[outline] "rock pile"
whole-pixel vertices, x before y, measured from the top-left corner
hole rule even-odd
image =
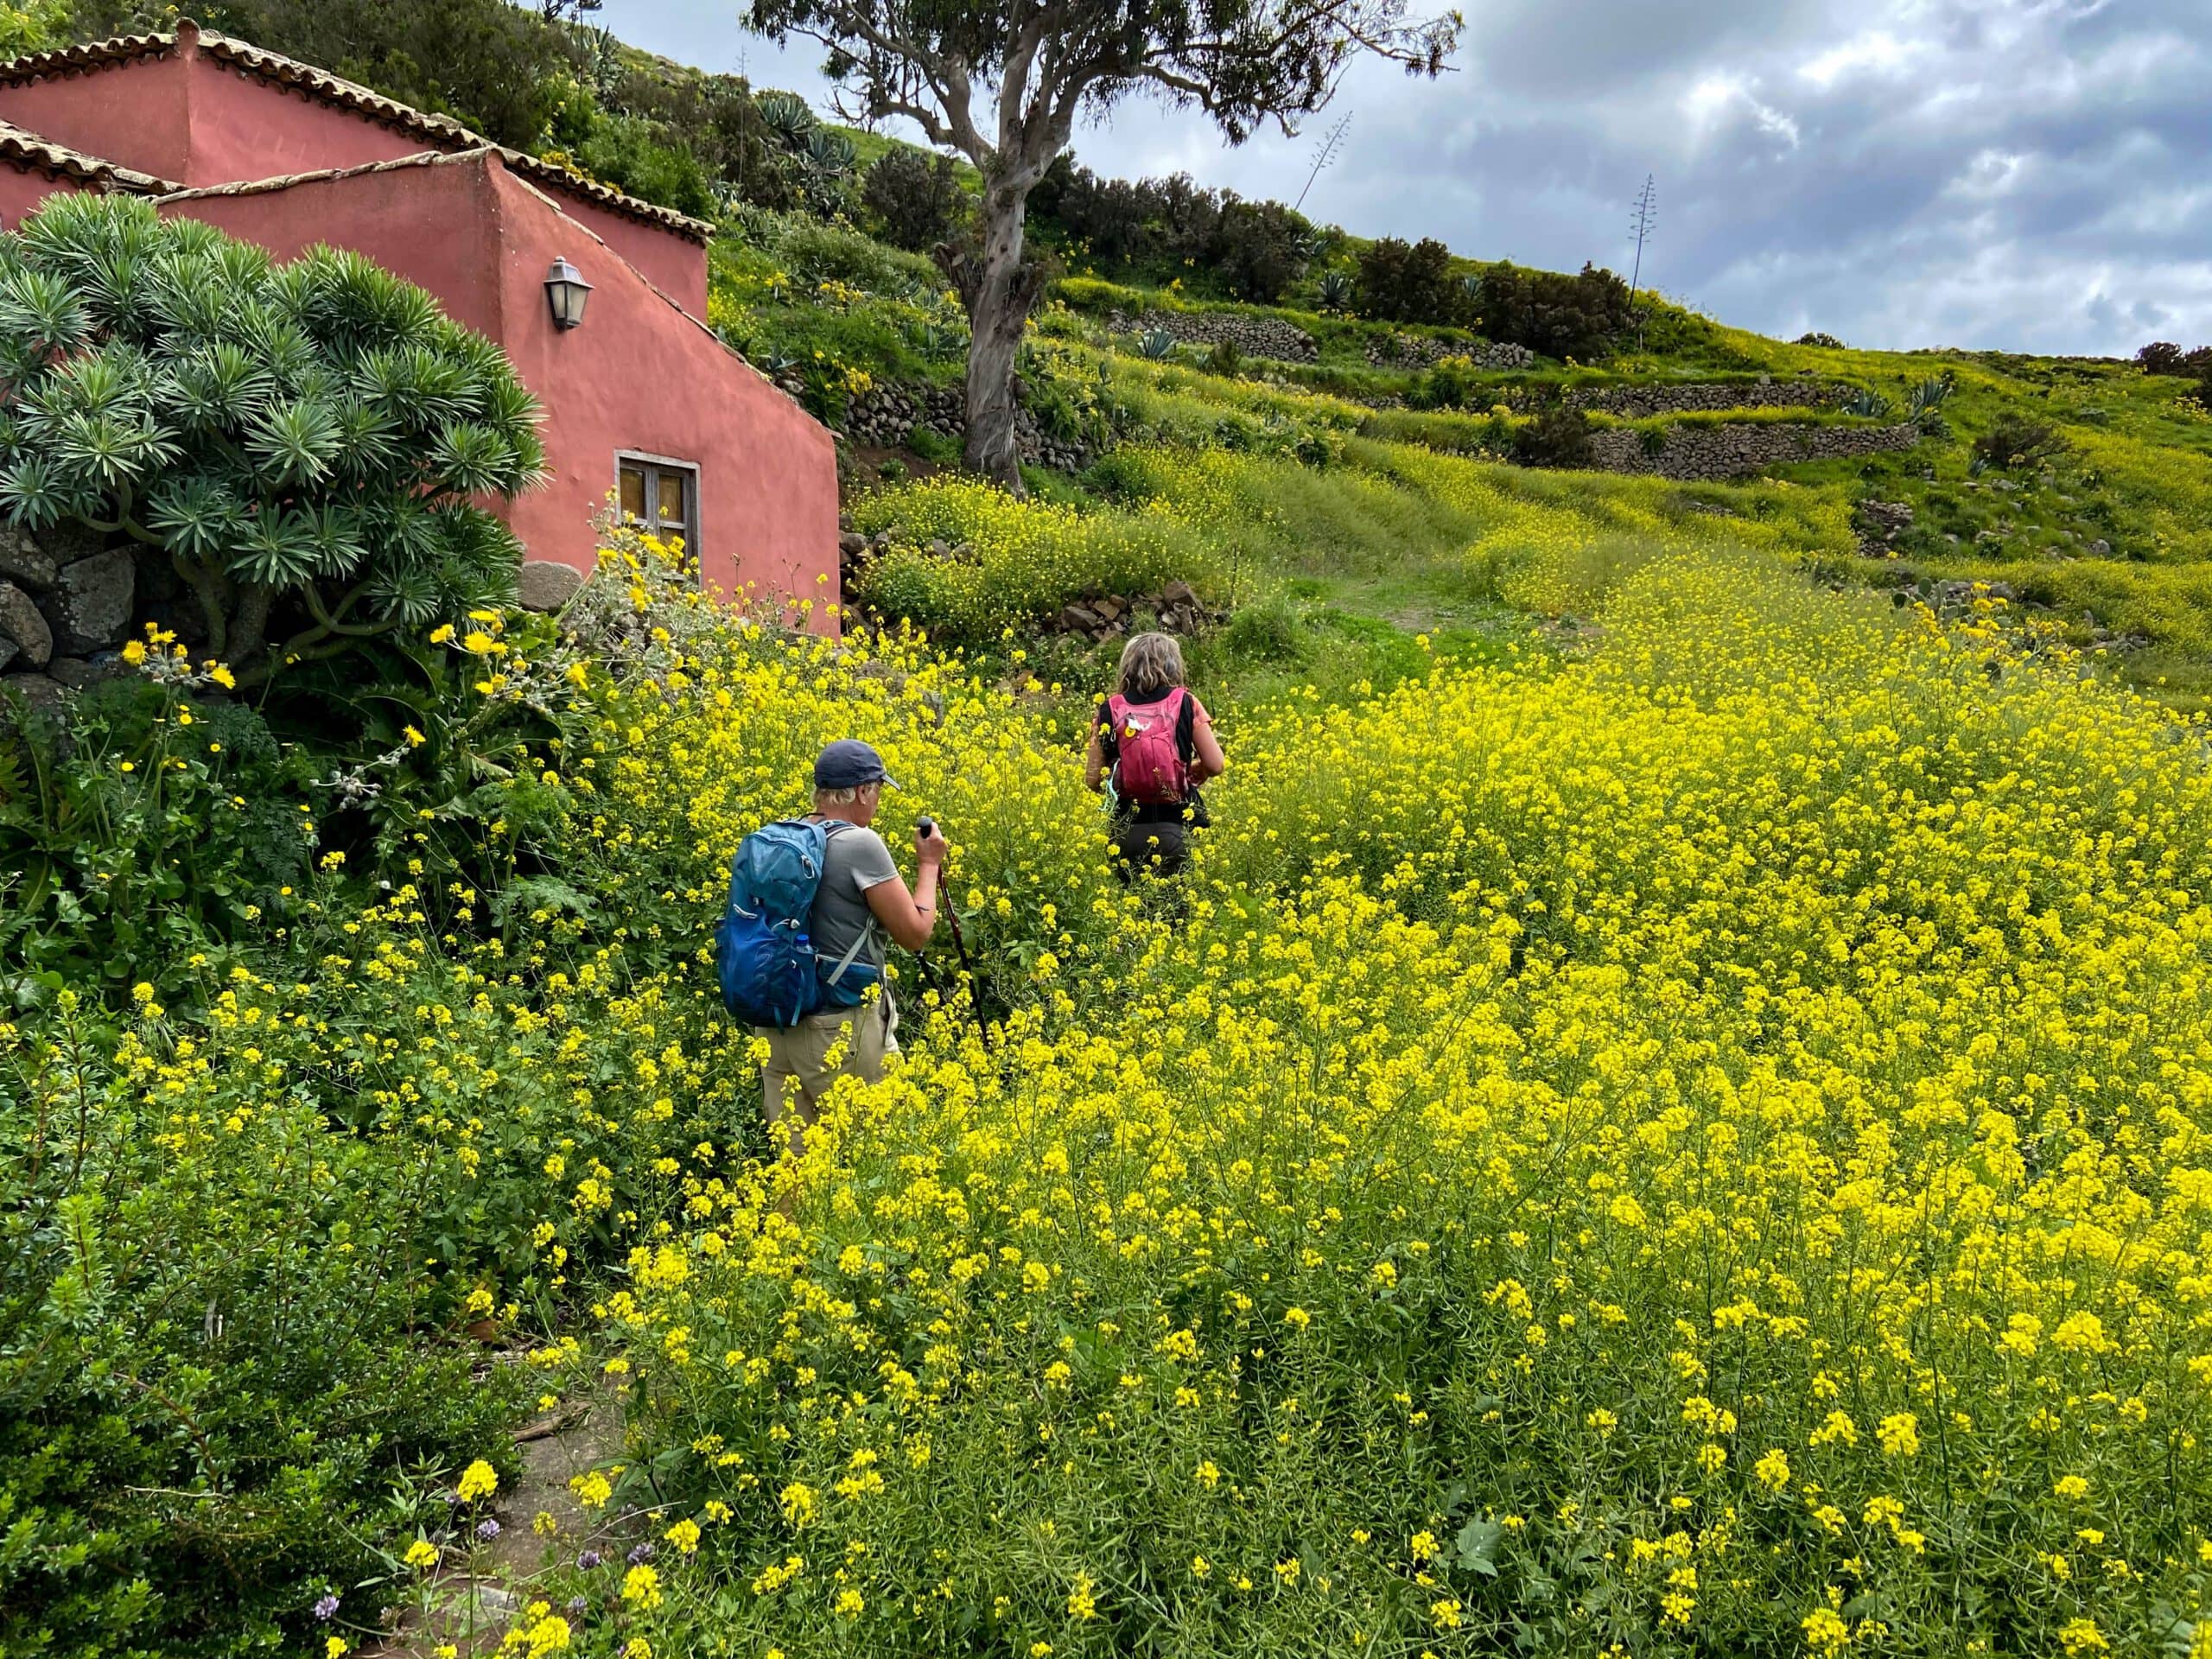
[[[1915,523],[1915,510],[1906,502],[1887,502],[1871,499],[1859,501],[1854,508],[1854,524],[1858,531],[1860,552],[1866,556],[1881,557],[1893,555],[1897,537]]]
[[[964,394],[957,388],[883,385],[850,398],[843,422],[844,435],[855,443],[887,448],[904,446],[917,428],[957,443],[965,436]],[[1023,459],[1059,471],[1078,473],[1094,458],[1086,446],[1044,433],[1032,411],[1025,408],[1016,411],[1016,440]]]
[[[849,591],[868,566],[891,547],[899,536],[893,528],[880,530],[872,536],[851,529],[849,524],[840,531],[839,543],[841,590]],[[933,537],[921,549],[931,558],[944,560],[964,560],[973,556],[972,544],[964,542],[950,544]]]
[[[1109,327],[1116,334],[1141,334],[1157,329],[1182,343],[1211,346],[1226,341],[1244,355],[1293,362],[1310,362],[1318,359],[1318,345],[1310,334],[1285,320],[1221,312],[1147,312],[1134,319],[1116,310],[1109,315]]]
[[[1875,427],[1755,423],[1669,428],[1656,449],[1647,447],[1646,432],[1630,429],[1612,429],[1591,434],[1591,465],[1598,469],[1631,474],[1651,474],[1681,481],[1719,481],[1757,473],[1772,465],[1856,456],[1910,448],[1922,435],[1911,423]]]
[[[1052,631],[1099,640],[1131,632],[1147,620],[1166,632],[1192,635],[1221,620],[1224,613],[1205,606],[1188,583],[1179,579],[1168,582],[1157,593],[1128,597],[1109,594],[1086,595],[1063,607],[1050,621]]]

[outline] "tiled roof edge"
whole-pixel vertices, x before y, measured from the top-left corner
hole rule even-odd
[[[264,81],[298,91],[433,144],[471,149],[490,146],[490,141],[452,118],[425,113],[324,70],[211,31],[201,30],[188,18],[174,33],[124,36],[0,61],[0,86],[92,72],[127,62],[162,56],[189,45]],[[561,192],[703,245],[712,235],[712,224],[631,196],[539,157],[493,145],[510,168]]]

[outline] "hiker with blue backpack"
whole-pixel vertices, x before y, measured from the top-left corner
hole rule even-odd
[[[1172,635],[1155,632],[1133,635],[1120,655],[1115,692],[1101,704],[1092,726],[1086,762],[1086,784],[1109,798],[1112,842],[1123,879],[1141,869],[1166,876],[1179,872],[1185,861],[1189,831],[1208,826],[1209,820],[1198,786],[1225,772],[1225,760],[1204,705],[1187,690],[1180,647]]]
[[[918,952],[929,942],[938,914],[937,891],[947,842],[926,818],[915,835],[917,882],[910,892],[881,837],[872,828],[885,789],[897,787],[872,745],[842,739],[823,748],[815,765],[813,811],[803,817],[769,824],[744,839],[733,861],[728,902],[716,935],[717,966],[726,1007],[768,1041],[763,1103],[772,1128],[791,1114],[787,1141],[795,1156],[836,1077],[880,1077],[886,1056],[897,1052],[898,1011],[885,977],[886,940]]]

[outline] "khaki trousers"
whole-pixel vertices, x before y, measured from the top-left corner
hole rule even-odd
[[[812,1123],[836,1077],[849,1074],[871,1083],[881,1077],[886,1056],[899,1052],[895,1035],[898,1016],[894,1001],[887,989],[859,1007],[823,1009],[786,1029],[755,1028],[770,1044],[763,1078],[765,1115],[772,1127],[780,1120],[787,1105],[797,1103],[802,1122]]]

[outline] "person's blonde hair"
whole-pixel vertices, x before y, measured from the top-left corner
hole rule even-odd
[[[817,788],[813,794],[817,810],[825,804],[847,805],[854,804],[860,798],[865,789],[873,785],[836,788]]]
[[[1131,636],[1122,650],[1117,667],[1116,690],[1121,696],[1130,696],[1139,690],[1161,692],[1185,684],[1185,671],[1179,643],[1173,636],[1163,632],[1146,632]]]

